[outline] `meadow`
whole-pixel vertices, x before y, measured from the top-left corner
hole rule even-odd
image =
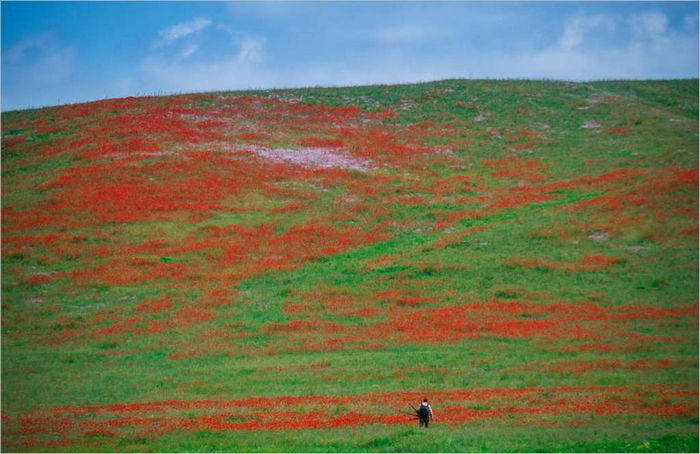
[[[698,85],[696,80],[592,82],[455,80],[409,85],[209,93],[117,99],[2,113],[2,451],[666,451],[698,451]],[[437,417],[426,431],[405,414],[424,397],[429,397]]]

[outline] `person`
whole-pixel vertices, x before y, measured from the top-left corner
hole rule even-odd
[[[428,428],[429,421],[433,419],[433,411],[431,406],[429,403],[427,398],[424,398],[422,402],[418,407],[417,412],[419,419],[419,426]]]

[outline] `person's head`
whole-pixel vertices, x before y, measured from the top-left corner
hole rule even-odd
[[[429,403],[428,402],[428,399],[426,398],[424,398],[422,402],[425,404]]]

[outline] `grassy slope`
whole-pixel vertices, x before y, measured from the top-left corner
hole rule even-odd
[[[651,385],[698,389],[697,125],[697,80],[693,81],[568,83],[501,81],[448,81],[418,85],[277,91],[272,105],[239,99],[236,93],[165,98],[3,113],[2,398],[3,446],[9,449],[93,449],[122,450],[201,450],[654,451],[697,450],[697,394],[677,403],[672,396],[649,391]],[[381,392],[414,392],[415,398],[458,389],[558,388],[566,386],[640,387],[642,394],[621,404],[632,414],[559,413],[529,417],[504,410],[495,417],[435,424],[428,435],[412,427],[377,424],[357,427],[241,432],[204,429],[154,435],[126,431],[84,436],[77,432],[22,435],[17,417],[28,412],[60,406],[167,400],[234,399],[252,396],[359,395]],[[220,157],[230,144],[299,147],[310,139],[340,140],[354,154],[385,165],[368,173],[297,170],[256,163],[246,154],[232,170],[215,161],[181,158],[191,150]],[[200,201],[219,200],[208,211],[167,204],[181,195],[205,192],[211,179],[215,191]],[[138,134],[172,155],[135,155],[126,162],[113,153],[149,150],[148,144],[127,141]],[[121,182],[139,189],[124,200],[116,189],[91,199],[91,188]],[[309,106],[359,106],[363,111],[295,109],[284,100]],[[692,411],[638,413],[645,408],[666,408],[674,403]],[[424,335],[410,331],[422,322],[445,335]],[[164,309],[143,310],[142,302],[167,298]],[[187,107],[183,125],[162,112]],[[457,405],[485,411],[498,404],[488,401]],[[554,304],[583,308],[574,318],[559,310]],[[585,317],[594,309],[608,314],[598,321]],[[221,258],[231,243],[238,245],[229,261]],[[245,232],[213,231],[230,225],[239,225]],[[330,405],[322,411],[342,414],[348,408]],[[142,192],[165,195],[141,203]],[[70,170],[94,165],[88,176]],[[304,234],[294,226],[322,226]],[[181,137],[167,127],[192,129]],[[161,321],[151,334],[137,331]],[[209,115],[223,123],[203,125]],[[159,202],[155,217],[143,215]],[[269,98],[268,91],[245,94]],[[155,238],[165,244],[143,246]]]

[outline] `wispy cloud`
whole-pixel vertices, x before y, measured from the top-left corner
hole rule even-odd
[[[559,41],[559,45],[563,50],[568,50],[574,49],[583,43],[587,33],[593,32],[597,29],[602,29],[608,32],[612,32],[615,28],[615,23],[613,19],[604,15],[597,15],[593,16],[579,16],[568,19],[565,24],[564,28],[564,32]]]
[[[53,33],[48,32],[42,34],[26,37],[11,47],[2,55],[3,69],[3,76],[15,79],[26,84],[32,83],[42,85],[51,85],[63,81],[73,73],[76,56],[76,48],[68,46],[62,46],[57,36]]]
[[[545,6],[489,4],[409,4],[355,5],[328,3],[317,7],[291,3],[235,3],[229,7],[202,7],[186,21],[158,22],[145,19],[133,27],[141,33],[125,33],[123,51],[106,54],[95,43],[77,40],[69,46],[58,37],[59,26],[53,34],[32,29],[15,40],[6,39],[8,27],[3,28],[2,69],[2,105],[4,109],[127,95],[254,88],[277,88],[321,85],[328,86],[410,82],[449,78],[541,78],[579,80],[614,78],[665,78],[698,77],[698,28],[697,7],[629,5],[619,6]],[[151,32],[149,46],[133,37]],[[108,22],[88,25],[88,30],[117,25]],[[83,36],[72,29],[61,32],[63,36]],[[105,61],[93,62],[97,55]]]
[[[699,19],[697,15],[686,15],[683,19],[683,27],[686,31],[697,32]]]
[[[47,32],[26,37],[16,43],[2,53],[2,105],[3,111],[9,106],[23,107],[41,105],[70,97],[65,92],[66,86],[76,74],[77,59],[78,53],[75,47],[63,45],[55,33]]]
[[[438,46],[452,39],[465,39],[465,35],[449,35],[448,31],[413,24],[377,27],[373,38],[383,45],[329,61],[300,59],[282,66],[267,58],[267,40],[260,36],[250,36],[227,29],[236,53],[197,61],[161,57],[144,59],[142,66],[143,76],[165,91],[212,90],[326,85],[324,86],[412,82],[457,77],[546,78],[573,80],[612,78],[688,77],[697,65],[688,55],[697,55],[697,30],[671,31],[667,17],[662,12],[614,17],[607,15],[575,15],[563,20],[560,35],[551,35],[550,43],[516,51],[478,49],[466,51],[457,46]],[[427,55],[417,44],[435,43],[434,51]],[[221,28],[217,23],[212,29]]]
[[[170,44],[186,36],[191,35],[205,29],[213,23],[209,18],[203,17],[199,17],[189,21],[176,24],[160,31],[157,39],[153,41],[153,47],[158,47]]]
[[[607,16],[578,16],[568,20],[557,45],[510,55],[496,54],[485,56],[482,67],[488,72],[500,74],[504,77],[550,78],[580,80],[622,78],[671,78],[688,77],[697,72],[698,60],[698,50],[697,31],[673,32],[669,30],[667,16],[659,12],[629,15],[618,22]],[[628,27],[625,40],[613,34],[619,26]],[[601,40],[601,33],[610,35]]]
[[[246,34],[233,28],[229,24],[215,22],[207,18],[196,18],[191,21],[180,23],[161,31],[154,42],[159,43],[164,40],[173,45],[167,48],[173,51],[166,51],[161,44],[156,45],[152,51],[141,60],[140,73],[146,91],[164,92],[173,91],[195,91],[250,87],[251,81],[259,81],[262,76],[266,80],[268,75],[261,76],[260,62],[264,62],[266,41],[264,37]],[[174,45],[179,39],[183,42]],[[198,53],[205,53],[201,58]]]
[[[265,57],[265,39],[257,36],[244,36],[236,41],[230,44],[234,51],[227,54],[223,53],[216,58],[200,59],[189,59],[200,47],[195,44],[186,47],[177,55],[149,55],[142,60],[140,67],[143,84],[146,89],[160,92],[219,90],[235,88],[251,88],[261,83],[266,87],[270,81],[269,77],[259,66]]]
[[[668,24],[668,19],[666,15],[660,12],[649,12],[641,14],[634,14],[629,17],[628,20],[632,33],[636,38],[649,39],[655,39],[661,37],[666,33]]]
[[[191,44],[187,46],[180,52],[180,57],[183,58],[187,58],[194,54],[199,48],[199,45],[195,44]]]
[[[265,55],[265,39],[261,37],[246,36],[241,41],[237,56],[236,61],[242,64],[256,64],[262,61]]]

